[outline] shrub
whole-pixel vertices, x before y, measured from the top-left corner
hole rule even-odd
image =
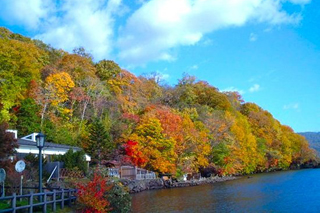
[[[58,161],[62,161],[67,169],[76,170],[76,171],[79,170],[85,173],[87,172],[87,165],[85,156],[85,152],[83,150],[75,152],[71,149],[69,149],[64,155],[55,157],[54,160]]]
[[[112,211],[110,212],[119,213],[125,213],[130,212],[131,208],[131,197],[126,186],[125,188],[122,183],[118,181],[114,181],[112,184],[112,188],[108,191],[107,195],[109,203],[110,201],[110,206],[112,207]]]
[[[82,212],[89,213],[103,213],[110,212],[111,208],[110,207],[110,202],[106,199],[108,199],[106,195],[107,195],[110,190],[112,186],[108,185],[107,184],[107,178],[102,177],[102,176],[97,173],[95,173],[92,181],[91,181],[87,183],[81,183],[77,184],[78,192],[78,201],[82,210]]]

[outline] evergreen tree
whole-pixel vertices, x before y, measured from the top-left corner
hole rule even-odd
[[[93,159],[98,159],[99,161],[108,157],[108,156],[114,148],[114,144],[113,144],[109,133],[106,129],[101,120],[97,119],[94,119],[89,128],[89,131],[90,135],[88,140],[86,144],[84,144],[84,148],[86,152],[86,153],[90,154]]]

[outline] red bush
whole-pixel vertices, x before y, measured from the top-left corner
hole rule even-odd
[[[88,213],[105,213],[110,211],[111,210],[110,206],[110,202],[107,200],[106,193],[113,187],[107,185],[107,179],[95,173],[94,176],[93,180],[85,184],[81,183],[77,184],[78,190],[78,199],[79,203],[83,206],[83,211],[81,212]]]

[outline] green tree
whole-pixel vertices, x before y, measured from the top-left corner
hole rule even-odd
[[[9,39],[0,37],[0,106],[0,121],[8,121],[13,120],[14,116],[10,113],[13,106],[19,105],[20,100],[24,98],[28,87],[31,80],[40,80],[40,71],[43,66],[47,63],[47,54],[38,48],[32,43],[28,43],[17,40]]]
[[[98,119],[94,119],[90,126],[89,127],[89,135],[90,133],[88,140],[84,142],[83,146],[85,150],[92,158],[100,160],[105,158],[108,157],[111,152],[114,148],[115,147],[108,132],[102,122]]]
[[[24,136],[29,134],[33,132],[39,132],[40,130],[40,124],[41,120],[39,116],[38,115],[40,108],[35,102],[33,99],[29,98],[25,99],[21,102],[21,105],[16,115],[17,117],[17,122],[16,127],[20,136]]]
[[[74,151],[71,149],[69,149],[65,154],[57,158],[57,160],[62,161],[67,169],[78,169],[84,172],[88,171],[87,170],[87,166],[86,162],[85,153],[83,150],[79,151]]]
[[[102,80],[105,81],[105,80],[109,80],[110,78],[114,78],[120,73],[121,69],[118,64],[113,61],[109,60],[101,60],[95,65],[97,72],[98,77]]]
[[[225,166],[228,156],[229,158],[230,151],[226,144],[227,143],[221,142],[212,148],[212,162],[216,165],[221,167]]]

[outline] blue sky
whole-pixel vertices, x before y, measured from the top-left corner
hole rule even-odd
[[[154,72],[158,72],[168,84],[174,84],[186,73],[194,75],[200,80],[205,80],[222,91],[239,91],[246,102],[254,102],[270,112],[283,124],[291,126],[296,132],[307,131],[320,131],[320,2],[315,0],[123,0],[1,0],[0,5],[0,25],[8,28],[13,32],[34,38],[40,39],[56,48],[60,48],[69,51],[76,47],[82,46],[94,56],[95,60],[110,59],[137,75]]]

